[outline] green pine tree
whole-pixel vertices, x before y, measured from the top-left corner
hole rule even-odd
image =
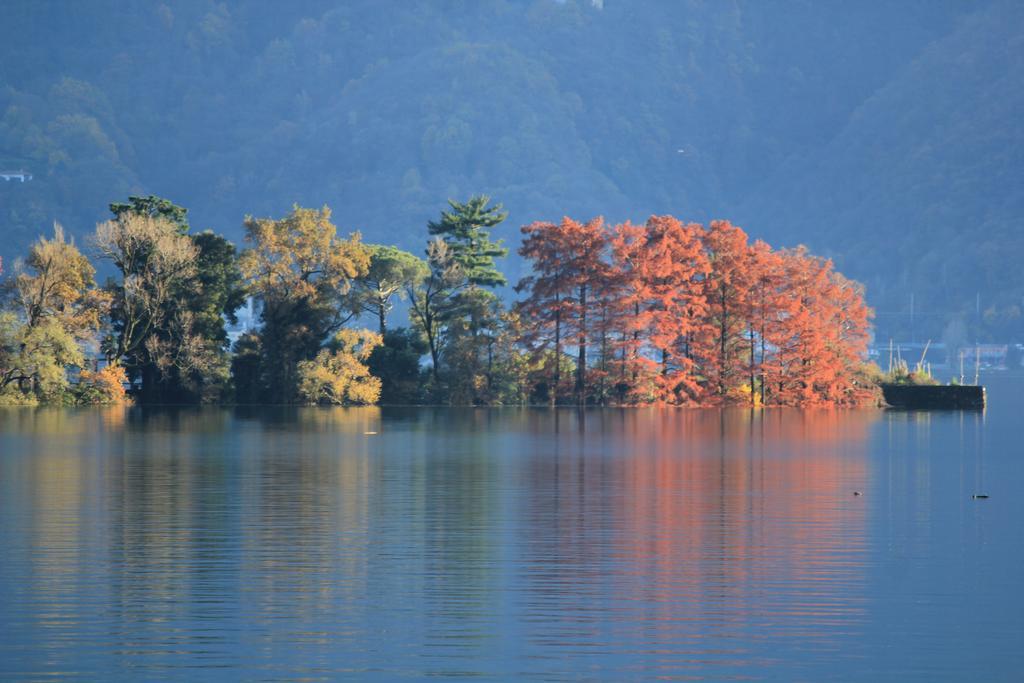
[[[153,195],[145,196],[129,196],[128,202],[113,202],[108,207],[117,219],[129,213],[145,216],[165,218],[175,225],[180,234],[186,234],[190,228],[187,216],[188,210],[175,204],[167,199]]]
[[[453,261],[459,265],[469,286],[497,287],[506,285],[506,279],[496,266],[495,259],[505,257],[509,250],[502,246],[503,240],[491,242],[489,230],[503,222],[508,216],[501,204],[488,206],[491,197],[476,194],[463,204],[449,199],[450,211],[442,211],[440,220],[428,222],[429,235],[438,236],[448,244]]]

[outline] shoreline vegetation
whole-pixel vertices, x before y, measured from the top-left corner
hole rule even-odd
[[[518,251],[531,273],[512,286],[517,300],[508,304],[497,292],[509,284],[498,264],[510,251],[490,234],[508,215],[485,195],[454,202],[426,227],[424,258],[391,246],[365,243],[359,232],[340,237],[328,209],[295,208],[281,219],[246,217],[244,249],[210,231],[192,232],[185,209],[157,196],[135,197],[110,205],[113,218],[100,224],[83,252],[56,224],[52,237],[40,237],[25,258],[4,271],[0,320],[0,405],[219,404],[674,406],[878,406],[883,372],[865,361],[872,313],[865,303],[863,287],[835,271],[831,262],[799,248],[775,250],[723,219],[703,225],[655,215],[642,224],[608,224],[601,218],[524,225]],[[249,299],[255,304],[259,324],[230,343],[227,327]],[[391,328],[391,313],[400,299],[408,306],[409,326]],[[109,264],[117,275],[99,284],[91,256]]]

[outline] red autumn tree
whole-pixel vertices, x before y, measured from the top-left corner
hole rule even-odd
[[[605,257],[609,234],[601,217],[582,223],[566,217],[558,224],[535,223],[522,229],[527,237],[518,253],[534,262],[534,275],[524,278],[516,288],[521,291],[529,289],[530,295],[521,305],[521,311],[527,320],[545,321],[553,339],[556,357],[560,357],[563,345],[567,343],[576,348],[576,367],[573,393],[578,403],[585,403],[588,395],[588,351],[597,317],[593,312],[601,307],[594,294],[602,292],[611,272]],[[560,363],[555,363],[554,386],[560,385]]]
[[[702,282],[703,295],[707,303],[707,313],[699,336],[700,344],[696,352],[701,361],[705,383],[705,400],[712,403],[728,402],[741,397],[741,388],[746,379],[746,362],[749,344],[746,336],[752,279],[749,270],[749,246],[745,232],[727,221],[713,221],[704,235],[703,245],[710,265],[709,274]]]
[[[557,403],[562,381],[561,372],[565,321],[568,316],[569,299],[574,286],[565,265],[565,254],[567,247],[564,242],[564,231],[561,224],[537,221],[520,229],[525,238],[517,253],[531,262],[532,274],[520,280],[515,288],[518,293],[527,292],[528,296],[517,304],[517,308],[524,325],[523,343],[531,349],[535,358],[544,361],[547,366],[548,386],[548,398],[552,404]]]
[[[695,370],[694,343],[702,326],[701,321],[707,314],[707,301],[703,285],[712,267],[703,248],[703,229],[697,224],[684,224],[671,216],[651,217],[647,222],[648,248],[658,255],[650,260],[652,267],[650,288],[657,303],[652,315],[651,344],[659,356],[660,370],[658,377],[659,399],[672,403],[686,403],[700,395]]]
[[[774,353],[783,341],[783,324],[793,313],[798,298],[791,295],[791,289],[787,281],[782,256],[763,241],[757,240],[748,251],[748,275],[751,288],[748,294],[746,310],[749,353],[747,366],[750,391],[749,401],[752,406],[757,404],[768,405],[770,387],[778,383],[780,370]]]
[[[606,281],[611,277],[611,271],[605,257],[609,241],[608,231],[602,218],[598,217],[583,224],[566,218],[562,220],[563,242],[566,246],[564,254],[567,273],[573,285],[572,294],[569,299],[570,323],[575,337],[577,353],[576,377],[574,391],[577,403],[582,404],[587,403],[588,389],[588,347],[597,319],[595,313],[600,307],[600,301],[596,295],[603,292]]]
[[[855,405],[871,399],[871,389],[859,379],[859,370],[866,354],[871,312],[864,302],[862,287],[835,272],[831,261],[810,255],[804,247],[782,252],[786,280],[794,302],[788,314],[779,322],[779,345],[777,353],[779,376],[775,401],[782,404],[801,405],[824,403],[843,405]]]
[[[617,295],[612,306],[618,321],[617,330],[618,339],[616,345],[619,356],[618,371],[618,397],[620,401],[647,402],[656,399],[656,365],[647,350],[656,301],[650,286],[652,267],[650,260],[654,253],[649,244],[647,227],[628,222],[614,226],[611,244],[613,271],[619,285],[615,291]]]
[[[861,377],[871,314],[864,301],[862,288],[834,271],[830,261],[811,256],[804,248],[775,252],[764,242],[749,243],[744,231],[726,221],[713,221],[708,229],[667,216],[653,216],[642,227],[625,222],[610,232],[599,218],[583,224],[565,217],[559,224],[535,223],[522,229],[526,238],[519,252],[533,263],[533,273],[516,288],[529,294],[518,306],[527,330],[522,340],[548,361],[552,401],[569,393],[563,382],[569,362],[564,347],[575,349],[576,363],[572,394],[577,402],[605,402],[614,395],[621,402],[650,402],[719,404],[741,402],[766,405],[855,404],[871,400],[874,392]],[[594,347],[599,361],[591,368]]]
[[[702,247],[700,225],[686,224],[671,216],[651,216],[642,230],[629,224],[617,227],[613,247],[616,270],[623,274],[626,310],[632,313],[631,332],[625,343],[631,360],[635,397],[649,395],[653,400],[675,403],[688,402],[700,392],[694,372],[693,342],[707,307],[701,282],[707,275],[709,265]],[[650,377],[650,388],[639,381]]]
[[[828,349],[835,359],[839,371],[825,393],[825,399],[843,405],[860,405],[870,402],[877,402],[878,387],[867,380],[864,360],[867,356],[871,333],[872,310],[865,302],[863,284],[849,279],[834,270],[830,274],[830,287],[828,291],[831,304],[828,310],[832,315],[831,321],[826,323],[832,332]]]
[[[626,334],[622,326],[631,318],[623,314],[624,281],[623,274],[613,261],[604,266],[603,272],[593,285],[591,292],[593,303],[592,343],[598,354],[597,364],[589,363],[588,390],[592,400],[602,406],[612,402],[623,402],[626,387],[623,382],[624,370],[621,354],[621,341]],[[607,238],[611,241],[615,233],[610,233]]]

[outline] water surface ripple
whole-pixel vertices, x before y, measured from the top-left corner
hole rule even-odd
[[[1018,680],[1024,667],[1024,604],[1020,584],[1024,545],[1019,413],[1011,401],[1021,385],[1008,381],[987,413],[911,413],[868,411],[429,409],[8,409],[0,412],[0,679],[179,680],[391,680],[409,677],[563,680]]]

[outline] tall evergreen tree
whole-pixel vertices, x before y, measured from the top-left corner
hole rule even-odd
[[[165,198],[153,195],[143,197],[134,195],[129,197],[127,202],[114,202],[109,205],[110,211],[114,214],[115,218],[119,218],[126,214],[132,214],[166,219],[177,227],[179,233],[184,234],[188,232],[190,228],[187,216],[188,209],[177,205]]]
[[[480,316],[489,307],[480,305],[484,298],[482,288],[502,287],[507,281],[494,262],[509,253],[500,240],[492,242],[489,230],[503,222],[508,216],[500,204],[490,205],[490,196],[474,195],[464,203],[449,200],[450,210],[442,211],[439,220],[428,222],[428,230],[433,239],[428,250],[428,260],[432,275],[424,280],[419,290],[420,298],[413,300],[412,312],[414,321],[424,330],[432,354],[435,391],[440,389],[442,376],[440,364],[444,360],[444,376],[452,378],[474,372],[477,360],[482,357],[488,341],[495,337],[497,316]],[[463,339],[460,345],[462,352],[441,359],[438,352],[449,341],[447,337],[455,331]],[[475,359],[470,368],[465,364],[466,359]]]
[[[428,222],[429,234],[442,239],[448,244],[452,260],[460,266],[468,284],[474,286],[489,287],[504,286],[508,281],[495,265],[495,259],[505,257],[509,250],[502,246],[503,241],[491,242],[489,230],[503,222],[508,216],[500,203],[489,207],[490,197],[483,195],[474,195],[464,204],[449,199],[450,211],[442,211],[440,220]]]

